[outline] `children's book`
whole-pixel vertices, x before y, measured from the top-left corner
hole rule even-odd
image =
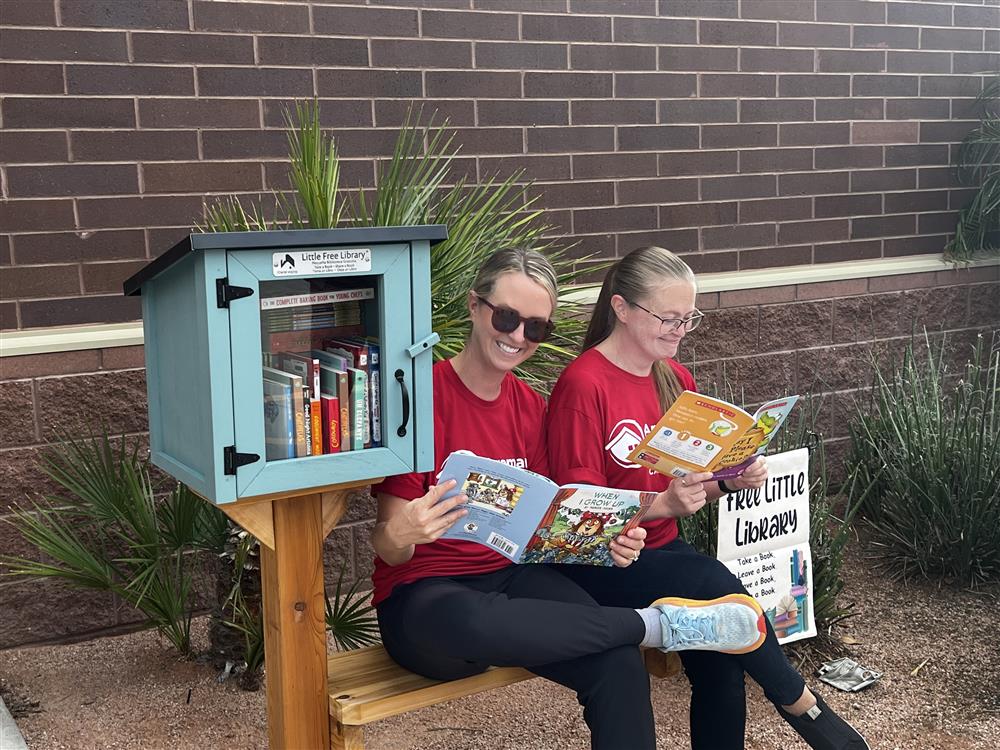
[[[291,458],[296,457],[296,443],[295,434],[296,426],[291,385],[263,378],[265,455],[267,461]]]
[[[792,396],[766,402],[753,415],[723,400],[690,391],[683,391],[652,429],[629,454],[629,460],[669,476],[680,477],[692,472],[712,471],[714,479],[736,478],[759,455],[763,454],[799,398]]]
[[[577,484],[561,486],[538,474],[464,451],[455,451],[447,458],[438,477],[438,483],[455,478],[456,486],[445,498],[464,492],[468,496],[467,514],[449,529],[442,537],[477,542],[491,548],[516,563],[559,563],[613,566],[609,542],[639,524],[655,497],[655,493],[624,490]]]

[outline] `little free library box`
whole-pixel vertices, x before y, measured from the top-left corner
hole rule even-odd
[[[151,458],[154,464],[216,504],[433,468],[431,350],[438,337],[432,332],[430,309],[430,246],[448,237],[445,225],[191,234],[125,282],[125,295],[142,294]]]

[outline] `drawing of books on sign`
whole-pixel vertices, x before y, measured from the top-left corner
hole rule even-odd
[[[765,611],[778,638],[785,638],[791,635],[808,630],[809,626],[808,613],[809,598],[808,579],[808,557],[802,550],[795,548],[789,552],[790,581],[791,585],[774,606]]]
[[[712,471],[714,479],[724,479],[737,476],[759,455],[763,454],[799,398],[792,396],[767,402],[753,414],[723,400],[684,390],[650,432],[628,455],[631,461],[669,476],[680,477],[692,472]]]

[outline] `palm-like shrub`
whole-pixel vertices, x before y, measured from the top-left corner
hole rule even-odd
[[[873,362],[874,384],[868,404],[863,404],[850,426],[852,449],[847,463],[852,472],[852,488],[890,571],[903,578],[911,575],[952,577],[970,585],[1000,579],[1000,350],[1000,340],[979,337],[961,374],[949,366],[947,342],[932,343],[926,335],[922,344],[909,343],[900,359],[889,362],[884,370]]]
[[[966,262],[983,253],[994,254],[1000,252],[1000,76],[991,79],[977,98],[976,104],[981,112],[980,122],[963,140],[958,153],[958,176],[961,183],[978,189],[969,202],[960,212],[954,238],[946,248],[947,256],[957,262]]]
[[[225,536],[225,516],[178,483],[161,499],[151,481],[147,460],[139,455],[137,446],[129,449],[123,436],[116,447],[106,436],[90,440],[66,439],[51,445],[43,455],[44,470],[65,492],[48,498],[48,506],[32,504],[18,508],[7,519],[29,543],[42,553],[42,560],[3,556],[12,574],[61,579],[73,586],[111,592],[143,613],[182,655],[191,654],[190,623],[196,604],[194,583],[200,561],[196,551],[220,552]]]

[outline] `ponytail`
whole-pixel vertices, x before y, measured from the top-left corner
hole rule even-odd
[[[606,275],[597,301],[594,307],[582,347],[583,352],[608,338],[617,324],[617,317],[611,305],[611,298],[617,294],[630,301],[645,298],[656,285],[668,280],[685,281],[695,285],[694,273],[686,263],[670,251],[656,246],[648,246],[635,249],[614,263]],[[655,361],[652,366],[652,372],[661,408],[665,412],[684,389],[674,371],[665,361]]]

